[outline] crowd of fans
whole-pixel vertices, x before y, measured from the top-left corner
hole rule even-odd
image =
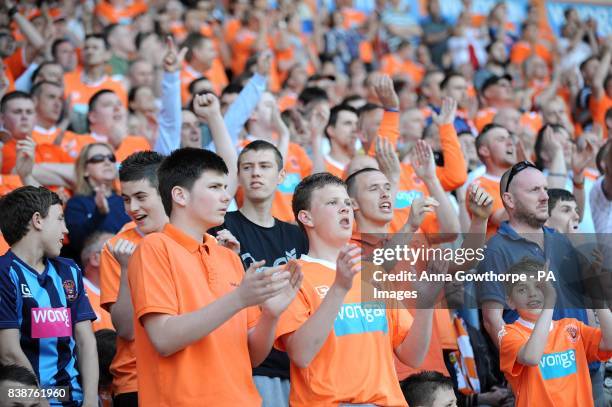
[[[549,27],[543,1],[527,5],[521,22],[511,22],[506,2],[496,2],[486,15],[473,13],[472,0],[463,0],[460,14],[452,24],[443,15],[443,0],[317,1],[104,0],[4,1],[0,14],[0,193],[0,304],[0,400],[18,401],[13,388],[66,387],[67,397],[51,396],[51,405],[175,406],[220,405],[309,406],[313,405],[508,406],[610,405],[612,378],[606,383],[606,362],[612,355],[611,250],[612,210],[612,37],[599,36],[597,24],[569,6],[559,34]],[[453,275],[460,271],[537,275],[537,270],[552,270],[556,283],[505,284],[489,281],[480,284],[412,282],[417,299],[383,309],[383,320],[361,308],[367,252],[394,243],[470,250],[486,247],[483,261],[456,265],[431,260],[416,265],[432,274]],[[361,313],[358,327],[348,318]],[[50,324],[61,319],[70,330]]]

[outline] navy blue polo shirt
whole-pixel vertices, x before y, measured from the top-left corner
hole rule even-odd
[[[74,327],[80,321],[95,320],[96,316],[90,304],[84,288],[81,271],[73,261],[63,258],[45,259],[45,270],[40,274],[10,251],[0,258],[0,329],[18,329],[20,333],[20,344],[22,349],[32,366],[42,387],[57,386],[69,387],[68,401],[49,400],[52,406],[77,406],[82,404],[83,394],[77,360],[77,348],[74,336]]]
[[[483,260],[479,264],[477,270],[481,274],[491,271],[498,274],[505,273],[509,267],[526,257],[545,263],[548,258],[556,280],[553,284],[557,290],[557,302],[553,315],[553,319],[572,318],[588,323],[584,300],[584,290],[581,278],[580,261],[581,254],[575,249],[567,237],[551,228],[543,227],[544,239],[544,251],[536,243],[520,235],[505,221],[500,226],[496,234],[487,242]],[[517,311],[507,310],[505,283],[487,281],[478,284],[478,300],[480,304],[486,301],[492,301],[505,305],[504,319],[506,323],[513,323],[518,317]]]

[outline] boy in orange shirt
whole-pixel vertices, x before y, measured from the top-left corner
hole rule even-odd
[[[508,305],[518,311],[520,317],[516,322],[504,326],[498,334],[500,353],[500,366],[515,393],[517,407],[534,405],[555,407],[566,406],[594,406],[588,363],[598,360],[604,361],[612,357],[612,315],[609,309],[597,309],[601,329],[590,327],[573,318],[566,318],[555,321],[552,320],[556,299],[555,287],[540,274],[540,269],[548,273],[548,266],[531,259],[523,259],[509,268],[507,276],[524,276],[527,281],[508,284],[506,290]]]
[[[100,306],[110,313],[114,327],[117,332],[116,354],[110,366],[110,370],[113,377],[112,388],[114,405],[137,407],[138,403],[138,388],[134,342],[134,327],[132,302],[128,284],[127,264],[131,255],[144,236],[161,231],[168,220],[157,188],[158,184],[157,171],[164,157],[156,152],[146,151],[133,154],[123,161],[118,174],[121,185],[121,192],[126,211],[134,223],[134,227],[127,228],[111,238],[102,250],[100,257]]]
[[[261,402],[251,376],[251,368],[258,365],[270,352],[279,316],[294,298],[301,283],[301,274],[296,263],[258,271],[264,262],[254,262],[245,274],[238,254],[218,244],[206,231],[222,224],[231,196],[226,192],[228,169],[221,157],[209,151],[195,148],[184,148],[175,151],[163,161],[158,170],[159,191],[165,211],[170,220],[160,233],[152,233],[143,239],[129,260],[128,278],[134,313],[134,333],[137,364],[139,405],[148,406],[185,406],[204,405],[227,406],[259,406]]]
[[[290,405],[297,406],[352,404],[372,404],[380,406],[406,406],[394,368],[393,359],[394,352],[404,363],[414,366],[420,365],[425,357],[431,336],[433,311],[432,304],[440,287],[436,284],[414,284],[418,291],[417,308],[413,319],[404,307],[385,307],[381,302],[362,302],[362,283],[360,273],[360,249],[355,244],[348,244],[353,230],[353,214],[352,203],[343,181],[329,173],[316,173],[302,180],[296,189],[293,200],[293,211],[300,227],[305,230],[309,240],[309,254],[302,256],[299,262],[304,273],[304,282],[297,297],[281,317],[278,325],[276,347],[287,352],[291,362],[291,382]]]

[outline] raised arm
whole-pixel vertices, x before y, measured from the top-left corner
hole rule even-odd
[[[168,50],[163,60],[163,71],[161,86],[162,90],[161,95],[161,108],[158,115],[158,125],[159,130],[157,139],[155,143],[154,150],[163,155],[169,155],[171,152],[180,147],[181,121],[182,121],[181,106],[180,69],[188,48],[182,48],[179,53],[172,38],[168,36],[167,41]]]
[[[237,152],[235,146],[232,142],[226,127],[221,113],[219,101],[215,95],[209,93],[202,95],[196,95],[194,99],[193,106],[194,113],[202,120],[208,123],[208,124],[216,151],[224,160],[228,168],[228,194],[233,197],[237,188]]]
[[[353,278],[360,272],[360,249],[355,245],[351,244],[344,247],[338,255],[335,279],[318,309],[294,332],[281,337],[290,359],[298,368],[306,368],[316,356],[325,342],[333,327],[333,323],[337,315],[346,295],[352,286]]]
[[[257,61],[256,72],[247,83],[234,101],[228,108],[224,116],[224,120],[233,145],[237,147],[238,141],[238,137],[245,124],[252,114],[260,100],[263,93],[266,91],[272,54],[268,51],[263,51],[258,57]]]

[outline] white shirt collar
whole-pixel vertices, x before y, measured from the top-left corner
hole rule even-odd
[[[305,254],[302,254],[300,258],[302,260],[308,262],[317,263],[322,265],[335,271],[336,269],[336,264],[327,260],[319,259],[309,256]]]
[[[516,322],[532,330],[535,328],[535,323],[525,320],[522,318],[520,316]],[[552,320],[549,328],[549,332],[552,331],[553,327],[553,322]]]

